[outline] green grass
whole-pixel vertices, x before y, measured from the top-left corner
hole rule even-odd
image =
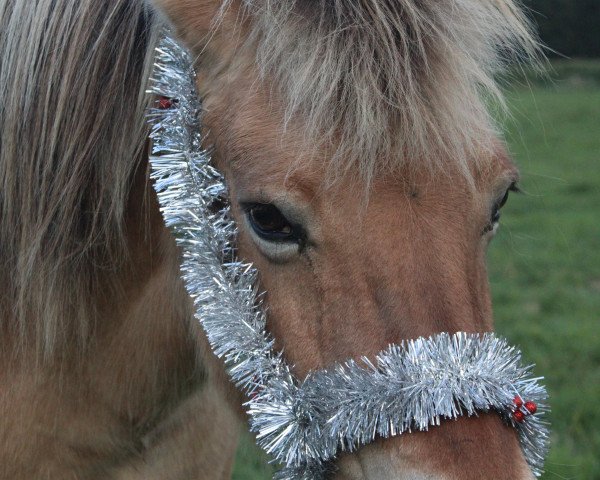
[[[536,371],[545,376],[551,399],[552,447],[544,478],[600,479],[600,314],[600,89],[557,89],[518,90],[509,95],[515,118],[509,125],[508,140],[522,172],[521,186],[526,195],[512,197],[505,210],[501,229],[489,250],[489,264],[497,330],[522,347],[527,359],[537,364]]]
[[[600,61],[587,59],[556,59],[546,65],[545,73],[541,74],[532,69],[516,69],[512,70],[505,80],[517,87],[522,86],[532,86],[536,88],[550,88],[556,90],[563,90],[589,88],[596,88],[600,87]]]
[[[536,373],[545,376],[551,399],[552,447],[543,479],[571,479],[600,480],[600,89],[589,83],[565,85],[569,76],[563,76],[553,88],[514,89],[508,96],[514,117],[507,125],[509,144],[522,173],[521,187],[526,195],[513,195],[504,210],[501,229],[490,247],[489,267],[497,330],[523,349],[526,360],[537,364]],[[271,471],[248,435],[241,442],[233,479],[238,480],[265,480],[271,478]],[[586,71],[600,72],[600,63],[585,62]],[[561,71],[570,71],[576,67],[560,64]]]

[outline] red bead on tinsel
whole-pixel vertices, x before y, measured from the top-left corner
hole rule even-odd
[[[523,406],[523,402],[522,398],[518,395],[514,397],[513,402],[517,409],[519,409]]]
[[[515,411],[513,414],[513,417],[516,422],[521,423],[525,420],[525,415],[523,412],[519,411]]]
[[[535,402],[531,401],[527,401],[524,405],[526,410],[531,414],[533,415],[534,414],[537,412],[537,406]]]
[[[164,97],[160,97],[158,100],[158,107],[161,109],[168,109],[172,107],[173,103],[173,102],[170,98]]]

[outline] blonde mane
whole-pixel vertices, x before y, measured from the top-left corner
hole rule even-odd
[[[133,172],[140,164],[148,132],[144,116],[147,98],[144,92],[152,61],[156,33],[151,14],[140,1],[118,0],[105,3],[92,0],[0,0],[0,215],[0,264],[2,292],[0,296],[0,325],[7,338],[18,338],[19,349],[33,349],[45,359],[63,345],[83,345],[96,321],[97,299],[113,293],[101,290],[101,276],[115,271],[126,254],[123,232],[126,203]]]
[[[333,171],[344,171],[357,166],[368,180],[379,171],[387,171],[407,162],[436,166],[450,160],[464,167],[474,154],[491,148],[493,135],[497,134],[495,123],[488,110],[490,99],[504,106],[495,76],[516,60],[536,60],[538,48],[528,21],[515,0],[338,0],[315,1],[301,0],[244,0],[246,15],[251,18],[249,42],[257,51],[257,62],[264,75],[273,74],[287,102],[287,119],[299,112],[305,125],[308,144],[321,146],[324,142],[334,144]],[[233,0],[225,0],[222,13],[233,4]]]

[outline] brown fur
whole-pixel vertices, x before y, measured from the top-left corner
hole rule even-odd
[[[240,227],[239,254],[257,265],[267,297],[269,328],[299,375],[348,358],[374,354],[391,342],[441,331],[490,331],[493,327],[484,253],[491,235],[483,235],[494,202],[518,176],[491,129],[474,83],[455,70],[472,65],[482,80],[490,81],[490,65],[480,64],[500,31],[522,39],[529,38],[512,1],[488,0],[477,11],[491,35],[473,28],[476,19],[452,20],[440,30],[449,2],[427,2],[378,0],[331,2],[332,9],[306,10],[308,3],[256,1],[251,6],[214,0],[155,0],[197,57],[198,82],[206,111],[204,121],[217,166],[225,173],[231,194],[233,213]],[[0,203],[1,267],[0,479],[225,479],[230,475],[241,398],[233,392],[191,314],[191,306],[178,275],[178,250],[163,224],[146,174],[143,90],[158,26],[139,1],[109,0],[101,8],[92,0],[0,0],[0,91],[7,102],[0,107]],[[340,460],[338,480],[530,478],[514,434],[494,415],[446,423],[431,431],[378,442]],[[242,216],[241,201],[279,202],[298,214],[310,234],[304,250],[276,263],[261,250]],[[421,82],[425,90],[395,91],[397,66],[391,58],[379,58],[391,70],[371,74],[350,69],[360,50],[334,51],[342,45],[357,46],[362,37],[378,56],[392,54],[413,73],[398,78]],[[431,45],[414,55],[396,43],[406,30],[399,6],[423,29]],[[324,50],[314,50],[331,62],[337,52],[343,60],[337,69],[290,44],[290,38],[309,48],[328,32],[332,40]],[[335,20],[337,14],[374,29],[346,37]],[[438,65],[440,41],[473,42]],[[464,134],[477,118],[484,118],[485,143]],[[436,103],[436,98],[470,93],[466,111],[454,101]],[[388,78],[390,98],[377,97],[378,81]],[[304,33],[289,26],[297,14],[308,27]],[[445,72],[458,74],[447,84],[434,76]],[[475,4],[470,0],[460,0],[460,12]],[[433,112],[441,112],[439,125],[431,119]],[[301,87],[298,77],[316,81]],[[358,139],[349,139],[348,128],[355,129]],[[399,141],[387,138],[394,126]],[[435,103],[426,113],[423,102]],[[423,70],[422,60],[435,62]],[[418,93],[436,93],[428,99]]]
[[[68,0],[1,0],[0,5],[0,90],[3,100],[0,110],[0,321],[2,343],[0,353],[0,476],[1,480],[61,479],[227,479],[230,475],[237,439],[239,399],[226,383],[221,365],[212,355],[198,324],[192,320],[191,305],[178,274],[179,254],[172,237],[163,224],[147,175],[145,110],[147,102],[144,92],[158,27],[140,3],[127,0],[96,1]]]
[[[225,402],[226,396],[237,397],[224,380],[222,368],[212,356],[198,325],[191,323],[191,306],[178,275],[178,256],[172,237],[163,225],[154,196],[148,189],[145,168],[138,171],[138,187],[131,191],[127,236],[133,254],[126,265],[105,279],[105,294],[100,296],[100,313],[103,323],[98,326],[83,362],[71,355],[61,363],[40,368],[10,356],[9,351],[3,356],[2,395],[0,405],[2,422],[0,442],[0,479],[65,478],[132,480],[206,478],[229,479],[236,443],[238,423],[235,401]]]

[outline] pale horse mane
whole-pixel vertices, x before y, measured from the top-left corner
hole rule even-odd
[[[95,323],[101,277],[117,270],[128,258],[124,235],[126,202],[134,172],[141,162],[148,133],[144,112],[147,106],[146,84],[160,27],[143,1],[133,0],[0,0],[0,201],[1,329],[19,339],[22,349],[34,348],[40,358],[49,358],[65,344],[84,346]],[[246,44],[252,48],[261,73],[275,77],[287,107],[287,120],[300,113],[306,125],[306,140],[317,139],[335,145],[331,163],[338,172],[356,168],[368,182],[378,171],[388,171],[408,162],[436,167],[450,158],[465,171],[474,152],[490,147],[495,126],[482,97],[503,98],[493,77],[517,56],[536,56],[536,45],[525,17],[513,0],[320,0],[244,0],[244,18],[250,18],[251,29]],[[234,0],[223,0],[222,15],[232,7]]]
[[[148,134],[145,112],[148,100],[145,90],[153,60],[158,29],[143,1],[115,0],[104,2],[93,0],[0,0],[0,151],[0,270],[1,274],[0,323],[6,338],[18,338],[18,349],[37,352],[39,359],[47,359],[63,347],[74,349],[85,344],[96,321],[96,304],[101,293],[110,296],[112,292],[101,292],[100,277],[115,271],[122,265],[127,253],[124,238],[126,201],[134,172],[140,163]]]
[[[287,119],[300,112],[308,145],[333,144],[332,172],[344,172],[357,167],[367,181],[379,172],[389,172],[406,163],[414,163],[436,169],[449,161],[459,164],[463,173],[468,174],[468,163],[492,148],[492,138],[498,134],[495,119],[489,113],[490,105],[497,106],[496,113],[506,110],[496,78],[509,66],[524,62],[536,64],[541,57],[537,40],[518,0],[284,0],[243,0],[245,15],[252,18],[248,43],[257,53],[257,62],[263,74],[273,74],[287,104]],[[224,15],[237,0],[225,0],[221,11]]]

